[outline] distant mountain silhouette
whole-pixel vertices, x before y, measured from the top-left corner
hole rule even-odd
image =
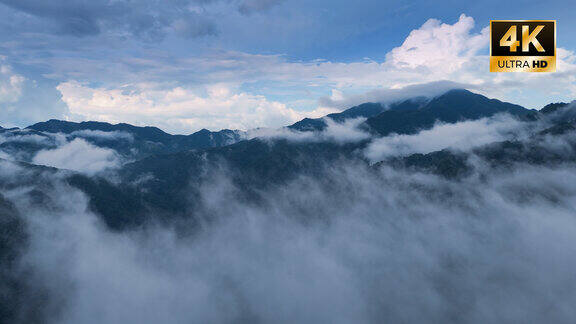
[[[380,135],[387,135],[392,133],[405,134],[412,134],[424,129],[431,128],[437,122],[453,123],[465,120],[472,120],[491,116],[495,114],[505,112],[515,115],[528,115],[531,111],[521,106],[493,99],[461,89],[454,89],[440,96],[430,99],[423,97],[416,97],[384,105],[380,103],[367,103],[347,109],[340,113],[330,114],[322,118],[312,119],[306,118],[287,127],[291,129],[301,131],[323,131],[327,126],[325,119],[331,119],[337,122],[344,122],[345,120],[362,117],[368,119],[364,124],[364,128]]]
[[[123,123],[117,124],[113,124],[102,122],[88,121],[79,123],[67,121],[51,119],[49,121],[37,123],[26,128],[51,133],[60,133],[69,134],[77,131],[88,130],[108,132],[116,131],[129,133],[144,140],[156,142],[168,142],[171,136],[168,134],[156,127],[139,127]]]
[[[466,90],[459,89],[449,91],[442,95],[431,100],[422,106],[415,109],[404,109],[400,110],[396,109],[387,110],[377,115],[367,119],[365,123],[367,129],[380,135],[388,135],[392,133],[403,134],[414,134],[421,130],[432,128],[436,122],[453,123],[466,120],[473,120],[485,117],[489,117],[499,113],[507,113],[520,116],[528,114],[532,111],[518,105],[507,103],[494,99],[490,99],[486,97]]]
[[[136,149],[139,153],[135,158],[140,158],[155,154],[163,154],[195,149],[202,149],[226,145],[237,142],[242,139],[242,132],[225,129],[217,132],[212,132],[206,129],[204,129],[189,135],[172,135],[167,133],[156,127],[140,127],[122,123],[120,124],[112,124],[101,122],[80,122],[80,123],[58,120],[50,120],[46,122],[41,122],[27,127],[27,129],[50,133],[60,133],[73,135],[78,133],[77,137],[82,137],[82,131],[119,132],[130,134],[134,140],[133,142],[119,141],[113,138],[93,136],[88,138],[89,141],[99,146],[114,149],[125,155],[130,155]]]
[[[568,104],[569,103],[559,102],[557,103],[552,103],[548,104],[541,109],[540,112],[545,114],[549,114],[557,111],[562,108],[567,106]]]

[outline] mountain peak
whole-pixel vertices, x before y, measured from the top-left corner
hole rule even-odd
[[[431,101],[438,100],[479,100],[483,101],[496,100],[494,99],[490,99],[480,94],[472,92],[468,90],[464,89],[452,89],[432,99]]]
[[[40,122],[27,127],[29,129],[53,133],[63,133],[68,134],[76,131],[87,130],[92,130],[108,132],[119,131],[127,132],[138,135],[158,140],[160,140],[170,135],[156,127],[149,126],[143,127],[136,126],[124,123],[112,124],[105,122],[91,121],[75,122],[53,119],[51,119],[45,122]]]
[[[436,122],[453,123],[465,120],[473,120],[491,116],[500,113],[508,113],[520,116],[525,115],[531,111],[518,105],[500,101],[495,99],[491,99],[464,89],[454,89],[434,98],[416,110],[412,109],[402,110],[388,110],[368,119],[366,123],[369,129],[381,135],[387,135],[392,133],[405,134],[410,134],[433,127]]]
[[[206,135],[212,133],[212,132],[205,128],[202,129],[194,133],[195,134],[199,135],[201,134]]]
[[[450,90],[449,90],[444,93],[447,94],[457,94],[474,95],[479,95],[475,93],[463,88],[455,88]]]
[[[558,103],[552,103],[548,104],[541,109],[540,112],[545,114],[549,114],[554,112],[561,108],[562,108],[568,105],[568,103],[560,102],[556,102]]]
[[[485,117],[502,112],[506,112],[517,115],[521,115],[527,113],[529,110],[519,105],[508,103],[495,99],[491,99],[483,95],[475,93],[465,89],[453,89],[431,100],[424,109],[432,110],[447,109],[465,115],[470,114],[469,118],[476,118]]]

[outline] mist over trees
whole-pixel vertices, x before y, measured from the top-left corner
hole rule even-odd
[[[196,142],[183,135],[165,135],[154,129],[49,122],[24,129],[0,129],[0,318],[8,323],[364,323],[543,323],[570,323],[575,316],[576,217],[576,131],[574,104],[552,104],[537,112],[458,90],[433,98],[404,99],[392,105],[371,104],[318,120],[309,120],[281,129],[204,134],[213,141]],[[410,121],[391,124],[390,119]]]

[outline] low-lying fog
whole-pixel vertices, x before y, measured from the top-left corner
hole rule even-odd
[[[85,195],[53,177],[54,189],[48,192],[50,203],[40,203],[29,200],[28,188],[4,189],[2,194],[16,206],[27,225],[30,242],[15,271],[24,271],[34,298],[22,304],[22,319],[33,309],[52,323],[571,323],[576,316],[576,164],[536,167],[521,164],[508,171],[490,170],[477,160],[475,173],[462,179],[450,180],[434,175],[396,170],[385,167],[378,169],[352,162],[326,166],[323,176],[317,178],[301,177],[267,192],[259,205],[249,204],[234,198],[237,190],[223,171],[202,188],[203,211],[194,217],[203,221],[201,230],[192,235],[177,235],[171,226],[150,225],[144,229],[121,232],[110,232],[89,209]],[[497,140],[511,129],[503,126],[507,118],[490,121],[482,120],[468,128],[477,134],[481,128],[491,132],[483,137],[474,135],[479,145],[491,139]],[[414,138],[380,140],[371,152],[388,155],[399,143],[410,152],[429,148]],[[26,171],[10,162],[2,162],[1,181],[26,177]],[[429,136],[448,136],[455,130],[445,127],[425,134]]]

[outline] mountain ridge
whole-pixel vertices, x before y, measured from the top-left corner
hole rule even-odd
[[[387,110],[375,116],[368,118],[365,123],[365,128],[382,136],[388,135],[392,133],[401,134],[413,134],[421,130],[432,128],[436,122],[453,123],[466,120],[473,120],[492,116],[498,113],[509,113],[513,115],[520,116],[529,114],[532,111],[521,106],[486,97],[463,89],[454,89],[432,99],[425,104],[416,109],[400,110]]]
[[[196,200],[202,183],[211,182],[214,175],[206,170],[223,170],[241,191],[242,200],[258,201],[259,193],[278,184],[284,184],[299,176],[319,177],[326,165],[336,165],[341,161],[351,161],[365,166],[371,163],[360,153],[371,140],[367,139],[341,143],[330,141],[293,141],[281,138],[272,140],[255,138],[225,145],[175,151],[165,150],[148,151],[139,158],[124,164],[116,171],[118,183],[109,182],[105,177],[85,175],[79,172],[66,171],[67,183],[83,191],[90,199],[90,206],[101,215],[110,227],[120,229],[126,226],[138,226],[147,220],[141,216],[147,211],[158,215],[179,215],[186,218],[188,211],[196,209],[202,203]],[[506,103],[463,91],[454,91],[430,100],[410,100],[399,102],[396,110],[387,110],[372,118],[395,115],[412,117],[425,115],[423,119],[414,118],[410,124],[395,123],[394,132],[410,134],[427,127],[432,127],[437,120],[430,118],[430,110],[449,113],[443,117],[445,122],[457,122],[467,118],[479,118],[501,112],[510,112],[518,116],[529,114],[554,115],[563,107],[558,107],[549,112],[536,113],[520,106]],[[429,171],[447,177],[459,177],[465,169],[463,156],[442,150],[424,154],[414,154],[403,158],[374,164]],[[505,159],[510,160],[525,158],[529,161],[540,163],[545,153],[540,147],[533,147],[523,151],[515,145],[505,143],[488,149],[480,150],[475,153],[489,160]],[[105,123],[65,123],[53,121],[47,124],[35,124],[23,131],[43,133],[39,129],[60,130],[49,125],[66,126],[63,130],[73,135],[81,125],[100,128],[94,130],[111,129],[112,125]],[[561,119],[542,132],[540,136],[559,136],[574,130],[573,122]],[[187,135],[170,135],[156,128],[137,128],[143,131],[152,131],[155,136],[186,139]],[[348,116],[355,116],[365,108],[373,112],[380,108],[374,104],[356,106]],[[461,105],[463,99],[473,98],[464,115],[453,114]],[[134,142],[128,142],[117,146],[121,149],[134,149]],[[208,138],[215,133],[202,129],[196,133]],[[112,129],[133,129],[130,125],[122,124]],[[378,132],[372,130],[374,136],[381,136],[385,129],[381,128]],[[489,105],[480,110],[478,102]],[[551,155],[555,161],[562,161],[560,157]],[[106,142],[95,142],[99,146]],[[178,149],[177,143],[171,149]],[[527,118],[525,122],[534,122]]]

